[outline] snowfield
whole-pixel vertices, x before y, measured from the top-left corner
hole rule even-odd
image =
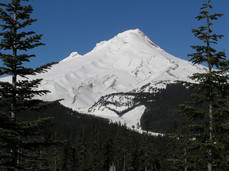
[[[166,52],[153,42],[139,29],[132,30],[129,30],[119,34],[113,38],[107,41],[103,41],[97,44],[94,49],[86,54],[81,55],[76,52],[71,53],[70,56],[64,59],[52,67],[48,72],[40,74],[36,76],[30,76],[29,79],[39,78],[43,79],[40,89],[46,89],[52,91],[41,99],[49,101],[59,99],[64,99],[60,102],[65,106],[77,111],[102,117],[107,118],[114,122],[119,122],[126,125],[130,128],[141,129],[140,125],[140,119],[145,110],[145,106],[137,106],[126,113],[120,116],[108,108],[104,108],[100,110],[101,106],[90,111],[88,110],[102,97],[113,93],[128,92],[148,92],[152,93],[157,88],[165,88],[166,84],[174,82],[176,80],[183,80],[188,81],[190,76],[194,73],[207,71],[205,67],[198,65],[193,66],[190,62],[175,57]],[[1,78],[1,81],[9,81],[10,77]]]

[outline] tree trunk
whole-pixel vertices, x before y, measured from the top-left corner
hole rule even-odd
[[[14,120],[15,122],[16,118],[16,113],[15,109],[16,105],[16,88],[17,78],[17,74],[15,73],[16,71],[16,64],[14,64],[13,67],[12,83],[13,89],[12,99],[11,106],[11,116],[12,120]],[[17,58],[17,52],[16,41],[14,38],[13,47],[12,45],[13,54],[14,58]],[[16,24],[17,20],[17,13],[16,9],[17,11],[16,7],[13,15],[14,21]],[[13,31],[16,36],[17,31],[18,30],[14,27],[12,31]]]
[[[211,99],[209,106],[208,112],[209,112],[209,142],[211,144],[213,140],[213,121],[212,108],[213,106],[212,101]],[[212,64],[210,63],[211,59],[210,50],[210,41],[208,37],[207,39],[207,49],[208,65],[208,73],[210,74],[212,71]],[[208,161],[207,168],[208,166],[208,171],[212,171],[212,151],[210,148],[208,151]],[[207,34],[209,38],[210,32],[210,20],[208,16],[207,19]],[[213,88],[210,84],[209,96],[211,96],[208,98],[212,99]],[[211,82],[213,80],[209,80],[211,84]],[[209,5],[208,8],[209,10]],[[209,1],[208,2],[209,4]]]
[[[126,163],[125,158],[125,154],[124,156],[124,160],[123,167],[123,171],[125,171]]]
[[[113,162],[111,167],[110,165],[109,171],[116,171],[116,169],[114,164]]]
[[[184,167],[184,171],[188,171],[187,164],[187,149],[185,147],[184,152],[184,160],[185,166]]]
[[[213,141],[213,134],[212,136],[213,132],[213,122],[212,107],[212,103],[210,103],[209,106],[209,143],[212,143]],[[208,165],[208,171],[212,171],[212,151],[213,150],[209,149],[208,154],[209,158]]]

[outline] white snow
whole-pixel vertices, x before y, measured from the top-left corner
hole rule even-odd
[[[60,61],[59,63],[65,62],[76,58],[77,57],[81,57],[80,53],[79,55],[78,52],[72,52],[69,56]]]
[[[204,72],[205,68],[202,66],[193,66],[190,62],[180,59],[169,54],[155,44],[139,29],[129,30],[119,34],[113,38],[107,41],[103,41],[97,44],[95,48],[90,52],[82,56],[75,52],[71,53],[70,56],[64,59],[50,69],[47,73],[43,73],[36,76],[29,77],[30,79],[37,78],[42,78],[43,80],[39,89],[47,89],[52,92],[45,96],[44,95],[43,100],[65,99],[60,102],[65,106],[84,113],[89,113],[88,110],[101,97],[113,93],[135,91],[140,91],[150,92],[152,87],[163,87],[164,83],[168,82],[172,82],[176,80],[189,80],[188,77],[197,72]],[[107,118],[116,121],[124,123],[129,127],[133,126],[137,129],[140,118],[144,111],[144,106],[139,106],[120,117],[113,112],[107,109],[94,111],[90,114]],[[0,78],[1,81],[9,81],[9,77]],[[144,86],[148,84],[150,86]]]

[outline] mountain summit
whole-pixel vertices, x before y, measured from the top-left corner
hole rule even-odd
[[[43,79],[40,89],[49,89],[52,92],[43,98],[47,100],[64,99],[61,103],[65,106],[83,113],[88,113],[118,121],[125,122],[129,126],[136,126],[139,121],[144,110],[144,106],[138,105],[135,106],[133,102],[134,97],[133,93],[138,93],[142,92],[149,93],[153,93],[156,88],[165,88],[166,84],[174,82],[176,80],[188,80],[188,77],[194,73],[205,71],[205,67],[197,65],[193,66],[190,62],[180,59],[169,54],[154,43],[139,29],[125,31],[117,35],[113,38],[107,41],[103,41],[97,44],[93,50],[84,55],[80,55],[76,52],[71,53],[71,55],[52,67],[48,72],[35,76]]]
[[[120,33],[112,39],[108,41],[103,41],[97,44],[96,47],[92,50],[95,51],[105,47],[110,46],[114,48],[113,51],[118,50],[125,44],[131,43],[132,45],[134,44],[138,45],[137,41],[138,42],[141,41],[141,43],[146,44],[147,47],[149,44],[159,48],[159,47],[152,42],[142,31],[138,29],[133,29],[135,30],[129,30],[122,33]]]

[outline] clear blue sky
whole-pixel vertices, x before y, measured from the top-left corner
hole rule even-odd
[[[37,48],[35,52],[38,58],[32,61],[34,66],[53,61],[58,61],[67,56],[72,52],[76,51],[82,55],[92,50],[96,43],[109,39],[121,32],[131,29],[139,28],[155,43],[168,52],[175,56],[188,60],[187,54],[193,52],[189,45],[195,45],[199,43],[190,30],[203,24],[195,19],[198,14],[201,4],[207,0],[32,0],[31,2],[34,8],[33,18],[39,19],[31,28],[37,32],[43,34],[42,42],[46,43],[46,46]],[[229,0],[213,0],[214,13],[223,13],[225,15],[215,22],[214,31],[224,35],[224,39],[219,42],[218,48],[225,51],[229,56]]]

